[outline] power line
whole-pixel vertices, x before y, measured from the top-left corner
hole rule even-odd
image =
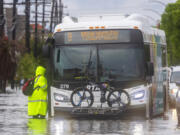
[[[26,2],[21,2],[19,3],[15,3],[18,5],[26,5]],[[13,3],[2,3],[5,5],[13,5]],[[46,1],[45,3],[46,5],[50,5],[51,3]],[[40,2],[36,2],[39,4],[43,4],[43,1],[38,1]],[[30,5],[35,4],[37,3],[35,2],[30,2]]]

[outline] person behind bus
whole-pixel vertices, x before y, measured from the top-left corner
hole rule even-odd
[[[38,66],[35,73],[36,77],[34,81],[34,87],[35,89],[32,95],[28,97],[28,114],[29,116],[33,116],[33,118],[45,118],[47,111],[47,80],[44,75],[45,75],[46,69],[44,67],[40,66]]]

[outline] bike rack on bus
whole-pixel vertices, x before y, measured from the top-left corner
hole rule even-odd
[[[125,108],[111,107],[102,108],[100,107],[90,107],[84,108],[80,107],[77,107],[73,108],[73,109],[71,113],[74,114],[84,114],[88,115],[86,114],[91,115],[117,115],[122,113],[126,110]]]

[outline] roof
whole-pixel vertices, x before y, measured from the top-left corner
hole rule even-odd
[[[60,24],[56,26],[55,31],[59,28],[63,30],[63,31],[74,30],[85,30],[89,29],[89,27],[105,26],[106,29],[116,29],[121,27],[122,28],[128,28],[133,25],[133,26],[136,25],[140,26],[141,24],[141,23],[135,20],[129,21],[126,20],[124,16],[120,15],[112,16],[114,15],[109,16],[111,15],[106,16],[108,15],[95,16],[95,15],[93,16],[82,16],[78,18],[78,22],[73,22],[71,18],[67,16],[63,18],[63,23]]]
[[[37,28],[38,30],[42,30],[43,28],[43,26],[39,24],[37,24]],[[31,27],[34,31],[35,27],[35,24],[30,24]]]
[[[65,30],[63,31],[70,30],[76,30],[89,29],[90,26],[105,26],[106,29],[110,29],[125,28],[134,28],[134,26],[138,26],[139,29],[143,29],[145,26],[146,28],[148,27],[150,28],[151,27],[147,18],[147,17],[144,16],[139,14],[126,15],[118,14],[107,14],[103,15],[91,15],[81,16],[78,18],[78,22],[74,22],[71,18],[72,17],[67,16],[63,18],[63,22],[55,27],[55,33],[57,28],[58,29],[59,28]]]
[[[165,34],[164,31],[160,30],[161,29],[153,28],[149,23],[149,22],[148,18],[142,15],[138,14],[125,15],[119,14],[111,14],[106,15],[91,15],[81,16],[79,17],[77,22],[75,22],[68,16],[64,17],[62,23],[57,25],[55,28],[55,29],[54,33],[62,31],[73,31],[80,30],[99,29],[136,29],[134,28],[141,30],[144,35],[145,43],[147,40],[147,42],[151,40],[152,35],[158,35],[161,37],[163,37],[161,41],[164,44],[166,44]]]

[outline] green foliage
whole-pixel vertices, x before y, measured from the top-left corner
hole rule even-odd
[[[165,10],[165,11],[162,16],[161,23],[161,29],[165,30],[166,34],[167,41],[168,47],[167,45],[168,53],[168,60],[170,65],[176,65],[180,64],[180,31],[180,0],[179,0],[175,3],[168,4]]]
[[[27,78],[32,78],[34,76],[36,67],[38,66],[39,60],[40,59],[35,59],[35,58],[32,53],[30,54],[26,53],[23,57],[22,56],[18,65],[18,71],[17,69],[18,77]]]
[[[42,53],[41,49],[42,51],[43,42],[39,41],[38,45],[37,46],[37,52],[38,56],[36,59],[33,54],[34,49],[33,45],[34,47],[34,40],[31,39],[30,42],[31,47],[31,51],[30,55],[29,53],[23,53],[18,63],[17,72],[17,79],[21,79],[23,78],[27,79],[31,78],[35,76],[35,71],[37,66],[40,65],[44,66],[45,68],[47,65],[48,61],[42,57]]]

